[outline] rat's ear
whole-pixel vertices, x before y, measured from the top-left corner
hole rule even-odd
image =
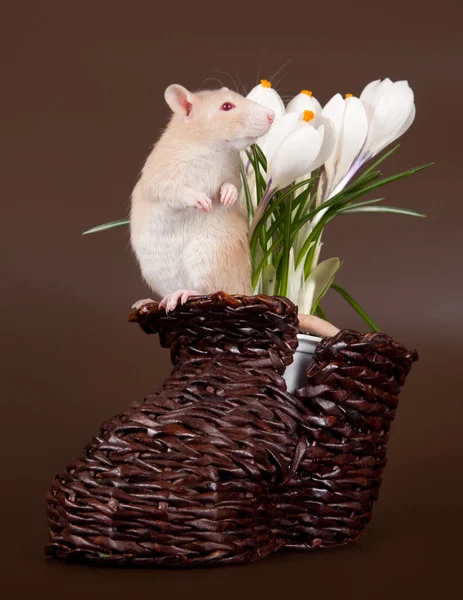
[[[222,86],[221,91],[229,91],[229,88],[225,87],[223,87]]]
[[[181,114],[187,117],[189,116],[193,107],[193,97],[192,93],[182,86],[177,84],[171,84],[165,91],[165,100],[174,113]]]

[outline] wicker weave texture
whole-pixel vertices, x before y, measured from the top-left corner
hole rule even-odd
[[[154,303],[132,312],[130,318],[148,333],[159,333],[162,345],[170,348],[174,370],[161,389],[104,423],[86,449],[55,478],[47,497],[50,538],[44,552],[58,558],[113,565],[192,566],[253,561],[285,546],[300,548],[327,547],[355,542],[363,532],[379,490],[389,430],[397,406],[398,395],[416,355],[383,334],[362,334],[346,330],[320,343],[308,373],[307,385],[294,395],[288,393],[282,375],[297,347],[298,320],[296,307],[287,299],[263,296],[231,296],[221,293],[194,299],[167,315]]]

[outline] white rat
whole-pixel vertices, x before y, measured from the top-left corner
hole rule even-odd
[[[268,131],[275,117],[273,111],[226,88],[193,93],[176,83],[165,90],[165,99],[173,112],[170,122],[146,161],[140,178],[133,191],[131,211],[131,243],[139,263],[143,277],[167,311],[172,310],[180,300],[182,304],[192,295],[207,294],[222,290],[230,294],[250,294],[250,265],[247,216],[245,207],[237,201],[240,184],[240,153]],[[139,307],[149,300],[136,302]]]

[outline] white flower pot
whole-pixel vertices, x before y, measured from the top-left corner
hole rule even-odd
[[[306,374],[308,366],[312,360],[316,347],[322,338],[304,334],[298,334],[298,347],[295,353],[293,362],[286,369],[283,375],[284,380],[286,381],[288,392],[293,393],[298,389],[304,386],[306,382]]]

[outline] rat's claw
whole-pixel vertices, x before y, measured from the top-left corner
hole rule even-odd
[[[210,198],[207,195],[203,194],[196,201],[196,208],[198,208],[204,212],[210,212],[212,209],[212,202]]]
[[[159,308],[165,308],[166,313],[170,312],[177,306],[179,302],[183,305],[191,296],[201,295],[198,291],[192,290],[180,289],[165,297],[159,304]]]
[[[238,190],[233,184],[229,183],[224,183],[221,187],[220,196],[220,200],[223,205],[232,205],[237,200],[238,196]]]
[[[195,296],[200,295],[199,292],[198,292],[194,290],[185,290],[183,294],[181,295],[180,302],[183,306],[191,296]]]

